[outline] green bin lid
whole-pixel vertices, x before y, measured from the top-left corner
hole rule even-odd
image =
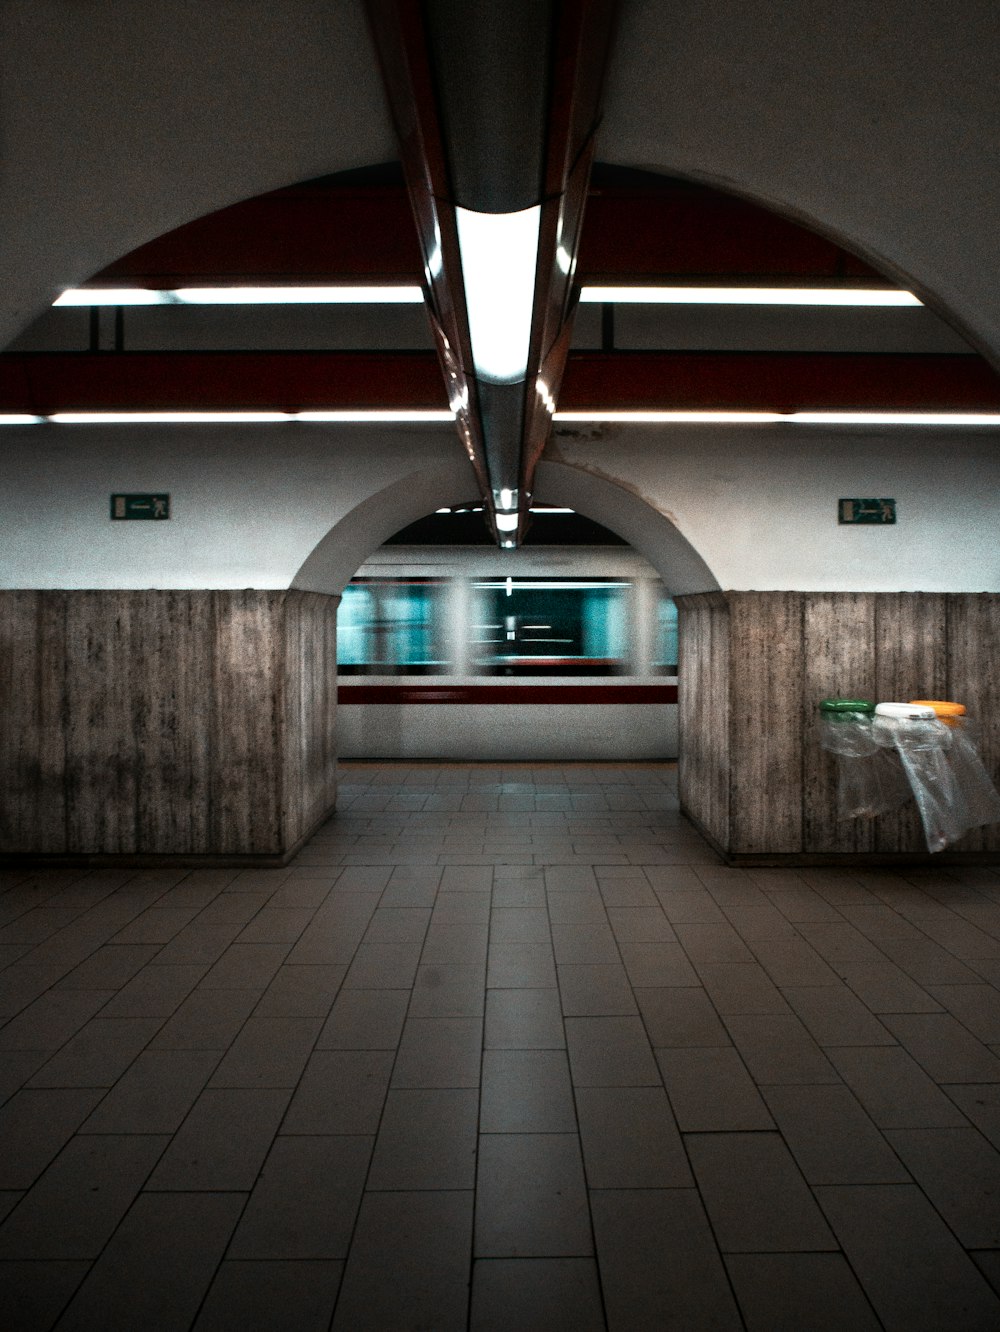
[[[855,713],[871,714],[874,712],[874,704],[868,700],[833,698],[828,698],[821,701],[819,705],[821,713],[832,714]]]

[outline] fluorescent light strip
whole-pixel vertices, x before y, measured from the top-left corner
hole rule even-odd
[[[1000,426],[1000,413],[983,413],[861,412],[822,412],[800,411],[783,418],[795,424],[818,425],[891,425],[916,426]]]
[[[303,411],[293,414],[293,419],[304,422],[329,423],[445,423],[454,424],[454,414],[446,409],[384,409],[362,411],[358,410],[329,410]]]
[[[959,413],[851,412],[820,412],[800,411],[788,413],[760,412],[687,411],[620,411],[564,412],[555,414],[555,422],[608,422],[642,424],[759,424],[786,423],[802,425],[884,425],[958,427],[979,426],[1000,426],[1000,413]]]
[[[580,300],[584,303],[629,303],[652,304],[830,306],[854,307],[919,307],[923,304],[913,293],[904,290],[877,288],[825,288],[668,286],[596,286],[582,288]]]
[[[774,412],[702,411],[685,411],[653,410],[644,411],[609,410],[605,411],[555,412],[554,422],[606,422],[668,424],[699,423],[729,423],[736,424],[780,422],[789,418]]]
[[[58,412],[47,417],[19,418],[16,423],[49,421],[58,424],[189,424],[317,422],[344,423],[385,423],[389,424],[453,422],[452,414],[444,410],[404,410],[394,411],[333,410],[300,412],[260,411],[188,411],[108,412]]]
[[[325,286],[190,287],[175,289],[115,288],[83,288],[65,290],[53,304],[59,307],[82,306],[198,305],[325,304],[423,304],[423,294],[420,286],[410,285]]]
[[[456,207],[455,213],[475,373],[490,383],[512,383],[525,379],[531,331],[541,207],[536,206],[513,213],[482,213]]]
[[[324,410],[296,412],[261,411],[105,411],[57,412],[46,416],[17,413],[0,413],[0,426],[54,424],[258,424],[291,422],[345,424],[451,424],[455,419],[450,411],[433,409],[393,410]],[[846,426],[883,426],[1000,427],[1000,413],[811,412],[627,411],[557,412],[555,422],[645,424],[780,424]],[[573,510],[543,507],[532,512],[569,512]]]
[[[186,287],[175,289],[121,288],[78,288],[65,290],[53,304],[60,307],[77,306],[108,306],[232,304],[237,305],[278,304],[421,304],[424,296],[419,285],[258,286]],[[883,288],[824,288],[665,286],[584,286],[580,300],[585,303],[879,307],[922,307],[922,303],[911,291]]]
[[[267,423],[291,421],[295,419],[291,413],[262,411],[203,411],[150,411],[146,412],[61,412],[52,414],[46,419],[57,424],[206,424],[229,423]]]

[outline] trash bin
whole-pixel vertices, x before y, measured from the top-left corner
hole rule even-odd
[[[876,706],[872,730],[874,740],[886,749],[894,749],[898,754],[920,814],[928,850],[935,853],[959,838],[972,826],[970,812],[950,758],[953,742],[953,730],[939,718],[935,709],[925,703],[883,702]]]
[[[870,817],[896,809],[909,797],[909,786],[895,753],[880,746],[873,735],[872,718],[875,708],[869,700],[829,698],[820,702],[821,747],[837,757],[837,820],[862,817]]]
[[[967,716],[966,707],[960,703],[943,700],[919,700],[913,705],[931,708],[940,722],[948,728],[951,738],[948,756],[965,805],[968,821],[965,830],[1000,821],[1000,796],[983,763],[977,748],[977,738],[975,722]]]

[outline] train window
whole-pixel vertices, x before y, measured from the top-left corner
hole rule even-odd
[[[420,674],[446,670],[448,665],[445,647],[446,584],[436,580],[382,580],[356,579],[345,589],[338,612],[338,670],[346,674]]]
[[[620,673],[626,669],[627,601],[630,583],[607,580],[552,580],[507,578],[474,583],[475,616],[471,637],[470,663],[477,672],[496,675],[541,674],[559,675]]]
[[[676,605],[672,598],[661,592],[657,605],[656,639],[654,669],[663,674],[676,675],[678,659],[678,618]]]

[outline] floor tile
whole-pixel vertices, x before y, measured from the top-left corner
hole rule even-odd
[[[0,1227],[0,1259],[96,1259],[144,1184],[169,1140],[165,1137],[149,1135],[107,1136],[78,1136],[72,1139]]]
[[[925,1014],[883,1014],[881,1019],[887,1028],[930,1076],[937,1082],[970,1083],[1000,1082],[1000,1060],[949,1013]]]
[[[448,964],[422,965],[418,968],[408,1015],[415,1018],[483,1017],[485,1005],[485,980],[482,966],[453,963]]]
[[[813,1040],[799,1020],[793,1014],[760,1014],[752,1016],[733,1016],[725,1018],[725,1024],[734,1043],[756,1083],[760,1085],[837,1083],[841,1079],[822,1050]]]
[[[365,1182],[374,1142],[372,1136],[278,1136],[273,1142],[234,1235],[226,1257],[242,1260],[340,1260],[346,1257]]]
[[[940,1332],[945,1328],[985,1329],[1000,1326],[1000,1301],[929,1202],[915,1185],[822,1187],[815,1192],[848,1260],[885,1327],[908,1332]]]
[[[636,997],[651,1044],[655,1047],[667,1048],[724,1046],[732,1044],[731,1038],[704,990],[690,987],[637,989]]]
[[[556,974],[552,946],[547,943],[510,944],[498,943],[490,945],[486,984],[491,988],[542,988],[556,985]]]
[[[1000,1154],[973,1128],[888,1130],[886,1137],[905,1165],[965,1248],[1000,1249]]]
[[[641,1020],[638,1016],[567,1017],[565,1024],[572,1080],[575,1086],[658,1086],[662,1081]]]
[[[522,1134],[485,1134],[480,1141],[476,1204],[475,1251],[477,1257],[542,1257],[589,1256],[593,1251],[590,1223],[579,1141],[575,1134]]]
[[[596,1262],[591,1258],[476,1259],[473,1270],[470,1332],[582,1332],[604,1332],[605,1322]]]
[[[163,1332],[191,1325],[244,1205],[243,1195],[231,1193],[171,1194],[145,1193],[138,1198],[77,1293],[60,1322],[60,1327],[75,1332],[90,1332],[95,1328],[141,1328]]]
[[[326,964],[328,965],[281,965],[254,1010],[255,1017],[270,1017],[327,1018],[347,971],[346,965]]]
[[[487,991],[486,998],[484,1045],[488,1049],[550,1049],[565,1048],[566,1042],[558,989],[492,989]]]
[[[636,1000],[624,968],[617,962],[615,965],[557,965],[557,974],[563,1014],[567,1017],[629,1015],[637,1012]]]
[[[297,1134],[374,1134],[377,1130],[392,1068],[393,1056],[390,1051],[344,1050],[321,1050],[313,1053],[289,1105],[282,1132]]]
[[[23,1332],[45,1332],[54,1325],[60,1313],[86,1275],[90,1266],[89,1262],[31,1261],[1,1261],[0,1266],[0,1304],[11,1327]]]
[[[576,1131],[576,1115],[566,1053],[561,1050],[486,1050],[483,1055],[480,1131],[484,1133],[564,1133]]]
[[[684,1136],[694,1173],[720,1249],[723,1253],[816,1251],[837,1249],[837,1245],[803,1177],[778,1133],[695,1133]]]
[[[0,1109],[0,1190],[27,1190],[68,1142],[104,1093],[95,1089],[53,1089],[49,1090],[21,1090]]]
[[[342,990],[338,996],[317,1040],[317,1049],[372,1050],[396,1050],[400,1040],[410,996],[410,990],[378,990],[366,991]]]
[[[842,1085],[799,1086],[767,1086],[762,1093],[780,1131],[809,1185],[878,1183],[908,1183],[911,1177],[893,1150],[887,1137],[877,1129],[849,1088]]]
[[[389,1090],[376,1142],[367,1185],[368,1190],[453,1190],[474,1188],[475,1177],[478,1094],[472,1089]]]
[[[745,1130],[767,1130],[775,1127],[765,1104],[737,1052],[730,1048],[693,1048],[689,1049],[657,1049],[656,1056],[670,1103],[680,1129],[685,1132],[721,1132]]]
[[[848,1332],[877,1332],[882,1327],[843,1255],[839,1253],[744,1253],[726,1255],[726,1265],[749,1332]]]
[[[253,1328],[287,1327],[299,1332],[327,1332],[339,1288],[344,1265],[340,1262],[244,1262],[227,1260],[221,1264],[194,1327],[194,1332],[248,1332]]]
[[[930,1128],[965,1127],[965,1120],[955,1106],[906,1052],[899,1048],[831,1048],[828,1052],[831,1061],[879,1128]]]
[[[458,1088],[479,1087],[483,1021],[477,1018],[411,1018],[406,1022],[393,1071],[391,1085],[395,1088]]]
[[[256,1089],[252,1090],[206,1090],[200,1095],[150,1177],[149,1188],[157,1190],[223,1190],[250,1191],[288,1104],[290,1093],[286,1090]]]
[[[702,1205],[695,1189],[597,1191],[591,1197],[597,1253],[610,1332],[631,1332],[632,1328],[669,1332],[741,1332],[742,1324]]]
[[[151,1043],[151,1049],[185,1049],[226,1051],[253,1011],[260,995],[252,990],[199,990],[190,994],[166,1023],[162,1025]]]
[[[332,1332],[387,1332],[389,1328],[422,1327],[439,1332],[465,1332],[468,1311],[473,1210],[473,1192],[369,1193],[364,1198],[332,1325]]]
[[[118,1134],[141,1133],[173,1134],[178,1129],[219,1062],[218,1051],[149,1050],[139,1055],[124,1075],[103,1098],[79,1130],[83,1133],[107,1133]]]
[[[781,993],[820,1046],[864,1046],[891,1045],[895,1041],[887,1029],[846,985],[814,987],[785,987]]]
[[[587,1182],[590,1189],[673,1188],[693,1186],[693,1181],[679,1132],[664,1091],[658,1087],[618,1088],[578,1088],[576,1097]]]
[[[131,1018],[105,1019],[97,1017],[88,1023],[32,1077],[28,1085],[34,1087],[111,1087],[163,1025],[159,1018]]]
[[[619,951],[631,983],[636,988],[680,986],[689,987],[701,985],[699,978],[680,944],[667,942],[626,942],[619,943]]]

